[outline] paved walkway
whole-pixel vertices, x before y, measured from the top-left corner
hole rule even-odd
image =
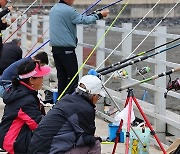
[[[96,118],[96,134],[97,136],[106,137],[108,136],[108,123],[98,118]],[[102,144],[102,154],[111,154],[113,149],[114,144]],[[116,151],[116,154],[124,154],[125,152],[125,148],[124,143],[118,143]],[[150,154],[159,154],[162,152],[158,150],[152,146],[151,145],[149,150]],[[4,105],[2,101],[2,99],[0,99],[0,118],[2,117]],[[0,154],[5,154],[5,152],[0,152]]]

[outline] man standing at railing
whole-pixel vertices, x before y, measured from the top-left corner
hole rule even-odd
[[[102,19],[102,18],[107,16],[110,12],[108,10],[104,11],[101,11],[101,12],[97,14],[93,14],[88,16],[79,14],[71,5],[73,4],[75,0],[60,0],[59,3],[55,4],[52,8],[50,12],[50,24],[49,28],[50,32],[50,44],[52,47],[52,51],[55,64],[57,70],[58,86],[58,94],[60,95],[74,76],[77,73],[78,69],[77,57],[76,56],[75,49],[77,45],[78,40],[77,37],[77,32],[76,25],[79,24],[92,24],[96,23],[96,20]],[[71,94],[75,89],[78,83],[78,76],[77,76],[72,83],[65,93],[67,93]]]
[[[0,12],[0,56],[1,58],[2,47],[3,49],[2,39],[2,35],[1,31],[6,29],[8,26],[6,19],[4,18],[3,17],[11,11],[12,11],[13,7],[11,6],[10,6],[6,8]],[[4,8],[8,1],[6,0],[0,0],[0,8]]]

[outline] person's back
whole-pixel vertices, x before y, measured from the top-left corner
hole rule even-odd
[[[64,153],[72,148],[78,139],[77,136],[81,137],[80,136],[84,133],[86,132],[90,133],[86,137],[90,143],[91,138],[95,132],[94,122],[95,114],[94,106],[81,96],[76,94],[72,95],[67,95],[62,98],[60,102],[57,102],[55,106],[50,110],[40,123],[40,127],[35,131],[34,130],[34,135],[31,141],[31,145],[29,146],[29,150],[31,154],[40,152],[45,153]],[[87,123],[88,120],[88,125]]]
[[[6,43],[3,45],[2,54],[0,60],[0,73],[2,76],[3,71],[9,66],[13,63],[21,59],[22,57],[22,49],[20,47],[20,40],[16,39],[15,39],[10,42]]]

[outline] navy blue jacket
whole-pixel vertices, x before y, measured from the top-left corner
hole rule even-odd
[[[63,154],[71,149],[76,146],[84,145],[88,145],[90,146],[95,144],[96,137],[94,137],[95,129],[95,105],[94,105],[81,96],[77,94],[73,94],[75,95],[67,95],[62,98],[47,114],[42,120],[39,124],[38,128],[34,131],[29,148],[29,153],[32,154],[40,153],[41,154],[53,154],[57,153],[59,154]]]

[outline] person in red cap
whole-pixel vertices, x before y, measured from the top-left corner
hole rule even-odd
[[[4,113],[0,125],[0,147],[6,151],[10,154],[27,154],[28,146],[32,136],[33,131],[37,128],[38,124],[45,113],[41,107],[40,102],[37,96],[38,92],[36,91],[42,88],[43,80],[44,76],[49,74],[51,70],[49,66],[41,66],[36,61],[30,60],[21,64],[18,68],[18,76],[12,79],[12,85],[11,89],[5,91],[3,96],[3,100],[6,105],[5,106]]]

